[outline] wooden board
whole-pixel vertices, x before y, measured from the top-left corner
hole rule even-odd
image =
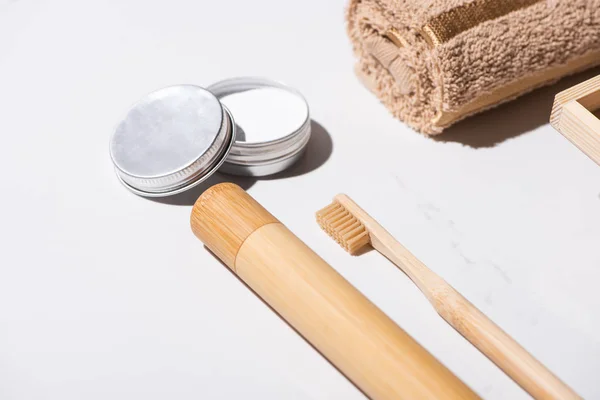
[[[593,160],[600,165],[600,120],[597,112],[600,108],[600,75],[557,94],[553,106],[550,122],[552,126]]]

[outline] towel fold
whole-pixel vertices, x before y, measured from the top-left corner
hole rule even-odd
[[[348,32],[359,60],[356,70],[364,83],[375,93],[394,115],[415,129],[426,134],[438,134],[445,128],[464,118],[512,99],[541,86],[549,84],[563,77],[600,64],[600,0],[350,0],[347,16]]]

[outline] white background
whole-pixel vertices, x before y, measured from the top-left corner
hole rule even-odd
[[[80,1],[0,0],[0,195],[0,399],[363,399],[362,394],[207,252],[189,229],[190,204],[201,190],[162,203],[139,198],[122,188],[114,175],[108,154],[108,139],[117,121],[132,103],[149,91],[179,82],[206,85],[227,77],[257,75],[285,81],[306,95],[317,123],[307,157],[283,178],[254,181],[234,179],[481,396],[491,399],[526,399],[524,392],[438,317],[424,297],[403,273],[374,252],[353,259],[320,231],[313,214],[339,192],[347,192],[431,268],[440,274],[585,398],[600,398],[600,327],[598,282],[600,277],[600,168],[547,125],[553,94],[600,71],[580,75],[456,126],[438,141],[423,137],[396,120],[353,76],[353,57],[343,24],[344,1],[241,1],[144,0]]]

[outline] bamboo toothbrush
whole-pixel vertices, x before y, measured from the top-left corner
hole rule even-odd
[[[401,269],[417,285],[440,315],[444,319],[534,398],[539,399],[580,399],[578,395],[509,336],[439,276],[429,269],[404,247],[388,232],[346,195],[340,194],[335,197],[333,203],[317,213],[317,220],[320,226],[349,253],[354,255],[369,244]]]

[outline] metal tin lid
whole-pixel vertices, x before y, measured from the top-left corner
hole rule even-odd
[[[117,127],[110,142],[110,154],[119,178],[126,187],[138,194],[150,197],[166,196],[181,192],[199,184],[219,168],[228,154],[235,139],[235,125],[229,112],[212,93],[200,87],[191,85],[179,85],[158,90],[145,96],[132,107]]]

